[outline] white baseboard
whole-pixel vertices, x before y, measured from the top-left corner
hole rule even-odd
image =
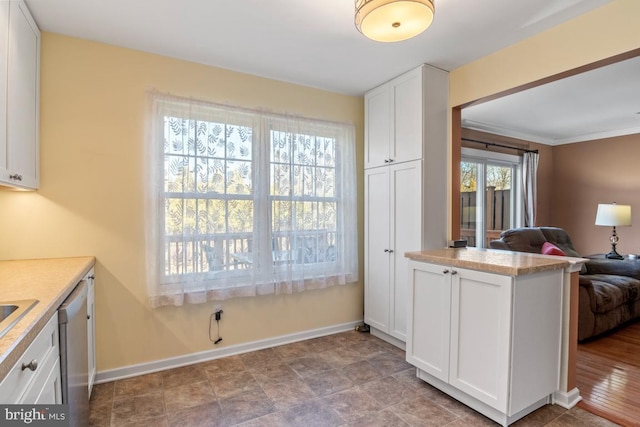
[[[95,383],[103,383],[184,366],[234,355],[278,346],[291,343],[351,330],[357,325],[362,324],[361,320],[285,335],[226,347],[159,360],[97,372]]]
[[[567,392],[559,391],[555,392],[553,396],[554,404],[558,405],[566,409],[570,409],[574,407],[578,403],[582,400],[578,388],[574,388]]]

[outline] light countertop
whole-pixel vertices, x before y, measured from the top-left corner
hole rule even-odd
[[[573,270],[577,265],[578,271],[581,263],[586,259],[544,255],[488,249],[464,248],[445,248],[412,252],[408,252],[404,255],[412,260],[488,272],[512,276],[527,275],[545,271],[561,269],[569,267]]]
[[[0,382],[7,373],[24,352],[33,340],[80,280],[86,275],[95,264],[95,257],[77,257],[70,258],[5,261],[0,261],[0,302],[28,299],[36,299],[40,301],[0,339]]]

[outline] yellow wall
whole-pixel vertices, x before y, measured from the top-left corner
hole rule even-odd
[[[450,106],[457,106],[547,77],[635,49],[640,48],[640,26],[637,21],[640,16],[640,0],[615,0],[606,5],[556,27],[454,70],[450,74]]]
[[[98,370],[106,370],[215,348],[208,337],[209,316],[217,303],[151,310],[146,303],[144,260],[143,168],[143,150],[145,91],[151,89],[247,107],[257,107],[322,119],[352,123],[356,126],[359,180],[359,230],[363,225],[362,194],[363,98],[341,95],[135,51],[44,32],[42,41],[41,75],[41,189],[36,192],[0,191],[0,259],[59,257],[82,255],[96,255],[97,343]],[[363,319],[363,286],[359,284],[289,295],[237,299],[223,302],[222,343],[216,348]]]

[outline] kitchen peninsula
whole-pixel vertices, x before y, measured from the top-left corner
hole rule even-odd
[[[445,249],[405,253],[409,261],[409,305],[406,361],[417,367],[418,377],[499,423],[506,426],[547,403],[570,407],[579,401],[579,393],[569,379],[568,360],[576,326],[570,319],[578,314],[571,311],[572,282],[577,288],[577,273],[585,259],[470,248]]]

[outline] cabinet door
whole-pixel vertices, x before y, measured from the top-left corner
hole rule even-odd
[[[510,350],[512,277],[455,268],[452,272],[451,323],[451,353],[449,383],[459,389],[506,414],[508,393],[510,361]]]
[[[96,374],[95,327],[95,305],[94,274],[92,269],[86,278],[88,287],[87,294],[87,318],[88,348],[88,395],[91,396],[92,387],[94,383]]]
[[[390,154],[389,152],[390,140],[392,136],[392,123],[391,102],[389,85],[385,84],[366,93],[365,96],[365,169],[378,166],[385,165],[389,159]]]
[[[404,256],[405,252],[421,250],[422,223],[421,160],[398,164],[390,166],[391,210],[390,226],[392,230],[391,235],[392,263],[390,268],[391,280],[391,316],[390,335],[406,342],[407,320],[408,315],[407,310],[410,281],[408,263],[409,259]]]
[[[423,114],[422,101],[423,97],[422,86],[422,66],[392,81],[394,122],[393,129],[393,142],[390,149],[390,156],[395,163],[413,160],[422,159],[423,133]]]
[[[0,100],[3,100],[0,103],[0,182],[7,182],[10,174],[7,168],[7,161],[6,128],[7,123],[6,118],[6,108],[7,88],[6,84],[7,78],[8,37],[9,13],[9,9],[10,3],[3,0],[0,4]]]
[[[12,185],[33,189],[38,187],[38,128],[39,114],[38,110],[39,82],[39,53],[40,33],[23,2],[10,2],[9,22],[7,109],[7,168],[10,174],[9,180]]]
[[[371,326],[389,334],[390,288],[390,248],[389,229],[389,167],[381,167],[365,170],[365,322]]]
[[[447,383],[449,374],[450,306],[451,294],[450,281],[450,268],[438,265],[409,261],[411,280],[409,296],[409,317],[406,356],[407,362]]]

